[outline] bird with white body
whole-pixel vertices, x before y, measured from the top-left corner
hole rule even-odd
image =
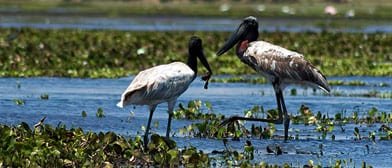
[[[247,118],[247,117],[234,116],[224,121],[221,125],[238,120],[242,120],[268,122],[279,124],[284,123],[284,139],[288,140],[288,129],[290,121],[286,108],[282,92],[287,85],[293,84],[297,84],[305,86],[309,86],[315,88],[319,88],[329,93],[330,89],[327,80],[321,72],[305,59],[303,55],[301,54],[264,41],[256,41],[259,35],[258,28],[258,23],[256,17],[250,16],[245,18],[237,29],[219,50],[217,53],[218,56],[223,54],[233,47],[236,43],[236,54],[241,61],[251,67],[271,82],[274,88],[278,109],[278,119]]]
[[[197,57],[209,72],[201,78],[206,82],[203,88],[207,89],[208,81],[212,74],[212,72],[203,52],[202,43],[200,38],[194,36],[189,39],[188,52],[189,52],[187,64],[180,62],[175,62],[168,64],[156,66],[140,72],[133,80],[129,86],[124,92],[121,97],[121,101],[116,105],[122,108],[127,105],[148,105],[149,107],[150,113],[144,137],[145,148],[148,142],[148,135],[153,114],[158,104],[166,102],[168,103],[168,111],[169,115],[166,136],[169,137],[171,126],[171,121],[175,104],[178,97],[187,90],[189,86],[196,77],[197,75]]]

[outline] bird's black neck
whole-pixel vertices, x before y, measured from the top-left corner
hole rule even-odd
[[[190,53],[189,52],[188,62],[187,60],[187,65],[193,70],[196,75],[197,73],[197,58],[194,54]]]
[[[249,31],[243,40],[240,40],[237,44],[236,49],[236,53],[238,57],[242,58],[245,51],[247,50],[249,43],[256,41],[259,35],[257,28],[255,29],[253,29],[249,30]]]

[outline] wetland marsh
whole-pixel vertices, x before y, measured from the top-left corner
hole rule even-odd
[[[372,2],[364,1],[333,3],[340,12],[335,16],[326,16],[322,11],[327,2],[311,3],[309,8],[302,8],[304,1],[249,5],[240,3],[229,6],[218,3],[192,3],[180,8],[178,4],[169,2],[158,5],[136,5],[131,2],[102,2],[94,0],[80,2],[38,1],[0,1],[0,115],[0,166],[23,167],[118,167],[122,166],[191,167],[255,167],[391,167],[390,157],[392,141],[392,55],[391,2],[382,0],[382,5]],[[283,125],[278,125],[254,122],[242,122],[223,127],[218,126],[223,119],[233,115],[272,118],[276,117],[276,104],[272,86],[239,60],[231,50],[226,56],[217,57],[215,53],[244,15],[254,15],[260,18],[260,39],[299,52],[326,75],[332,89],[330,95],[318,90],[291,86],[284,90],[284,94],[291,121],[289,132],[290,141],[283,143]],[[203,39],[204,51],[214,73],[208,90],[204,90],[199,76],[177,101],[170,140],[160,136],[165,134],[167,119],[166,104],[159,105],[153,117],[151,141],[146,149],[142,145],[142,137],[148,117],[147,107],[128,107],[122,110],[116,107],[121,94],[137,72],[150,67],[175,61],[184,61],[187,54],[187,39],[194,34]],[[354,16],[348,17],[346,12],[354,10]]]
[[[325,132],[325,138],[318,128],[323,124],[304,124],[302,120],[297,120],[297,124],[292,124],[289,134],[293,139],[284,144],[281,138],[283,131],[282,125],[271,126],[264,123],[250,122],[243,125],[250,130],[252,124],[266,128],[274,128],[275,130],[269,138],[260,138],[259,136],[245,135],[238,141],[233,141],[231,136],[227,137],[230,150],[235,151],[244,151],[245,140],[250,140],[255,149],[254,159],[249,162],[257,165],[261,161],[271,164],[289,163],[293,166],[306,165],[310,159],[323,166],[334,165],[336,160],[352,161],[348,165],[354,165],[359,166],[364,162],[382,167],[387,167],[390,161],[383,158],[389,156],[388,146],[391,145],[392,140],[380,140],[384,137],[388,137],[388,132],[384,132],[380,129],[383,124],[389,125],[392,120],[390,115],[392,104],[391,98],[364,97],[343,97],[331,95],[326,95],[319,91],[314,92],[313,89],[297,89],[297,95],[291,95],[289,87],[285,92],[288,110],[292,117],[300,115],[299,106],[306,105],[315,115],[318,111],[329,118],[335,118],[339,112],[342,118],[350,119],[356,114],[358,119],[365,119],[371,117],[369,113],[374,107],[376,111],[372,116],[378,118],[383,113],[388,114],[385,120],[375,120],[371,123],[366,120],[348,121],[340,126],[338,121],[332,120],[332,129]],[[143,128],[148,118],[147,108],[138,106],[134,108],[118,109],[115,104],[119,101],[119,95],[132,78],[109,79],[45,78],[1,78],[0,82],[2,115],[0,122],[7,125],[17,125],[25,121],[31,126],[37,123],[42,117],[46,116],[45,123],[54,126],[63,124],[69,128],[81,128],[86,131],[101,132],[113,132],[128,138],[133,138],[144,134]],[[203,113],[228,116],[235,115],[245,115],[247,110],[257,105],[262,107],[265,111],[275,108],[274,92],[269,84],[225,83],[211,83],[208,90],[202,89],[203,83],[197,78],[189,89],[179,100],[176,110],[180,104],[187,109],[187,104],[195,99],[203,100],[199,111]],[[193,134],[202,130],[193,124],[195,133],[189,130],[192,124],[203,123],[204,119],[188,120],[181,117],[173,121],[172,131],[173,139],[179,148],[193,146],[209,155],[211,163],[227,165],[229,160],[217,151],[225,151],[224,137],[215,137],[201,138]],[[333,91],[342,91],[346,93],[365,93],[370,89],[386,92],[390,92],[392,83],[387,77],[332,77],[331,80],[353,81],[359,80],[370,84],[366,86],[333,86]],[[166,129],[167,117],[166,104],[158,105],[156,113],[154,114],[152,132],[163,135]],[[277,156],[266,151],[266,146],[279,145],[285,153]],[[354,127],[358,127],[363,138],[359,140],[354,133]],[[101,107],[104,117],[98,117],[97,112]],[[382,82],[390,86],[382,87],[376,85]],[[23,104],[18,105],[15,100],[23,100]],[[375,134],[375,141],[369,138],[371,134]],[[210,110],[203,104],[209,101]],[[320,156],[320,144],[324,145]],[[262,114],[259,109],[259,116],[266,116],[266,113]],[[41,95],[47,95],[47,99],[43,99]]]

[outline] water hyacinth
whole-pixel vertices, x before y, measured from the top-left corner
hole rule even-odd
[[[208,102],[203,103],[201,100],[194,100],[189,102],[187,107],[185,107],[180,103],[179,108],[175,113],[176,119],[182,119],[195,121],[193,124],[186,126],[179,131],[181,135],[192,137],[201,137],[216,138],[220,139],[230,137],[234,140],[245,137],[253,137],[262,139],[281,138],[275,134],[276,131],[275,124],[270,123],[266,124],[257,122],[249,125],[244,122],[239,121],[231,123],[227,127],[223,127],[219,124],[227,117],[212,110],[212,105]],[[386,112],[379,112],[377,108],[372,108],[368,110],[366,116],[358,116],[358,112],[354,112],[351,116],[346,116],[344,111],[336,113],[335,117],[329,117],[321,112],[313,113],[309,107],[305,105],[301,105],[297,115],[291,115],[290,118],[293,125],[303,124],[306,126],[314,127],[315,131],[320,132],[321,134],[320,138],[325,139],[329,133],[333,131],[336,127],[341,129],[344,133],[345,129],[344,126],[348,124],[365,124],[388,123],[392,122],[392,115]],[[245,117],[256,118],[264,118],[271,119],[279,117],[276,109],[270,109],[265,111],[263,106],[256,105],[249,109],[245,109],[243,113]],[[207,111],[200,110],[203,104],[208,106]],[[379,139],[383,139],[384,136],[380,136]],[[294,139],[298,139],[301,137],[297,137]]]
[[[42,94],[41,93],[40,98],[43,100],[48,100],[49,99],[49,95],[46,93]]]
[[[9,166],[38,166],[43,165],[73,167],[84,166],[98,166],[111,165],[115,167],[136,165],[169,167],[184,166],[211,166],[211,160],[216,160],[215,156],[204,153],[191,146],[182,148],[178,147],[175,141],[153,134],[147,148],[143,147],[142,138],[137,135],[129,139],[116,134],[112,132],[102,133],[85,132],[80,128],[65,129],[65,125],[60,124],[55,128],[44,124],[44,118],[31,129],[27,123],[22,123],[14,127],[0,125],[0,137],[4,140],[3,144],[8,148],[0,148],[0,159],[4,160],[1,164]],[[219,126],[224,116],[213,110],[211,103],[198,100],[193,100],[179,110],[180,116],[176,119],[195,121],[190,125],[186,126],[187,129],[181,129],[180,134],[192,137],[206,137],[226,141],[227,148],[218,155],[226,165],[239,166],[251,166],[264,161],[254,161],[257,148],[251,144],[253,139],[281,139],[280,136],[275,135],[276,129],[274,124],[250,123],[234,123],[226,127]],[[382,124],[377,131],[369,132],[364,132],[363,128],[356,128],[349,132],[355,140],[376,143],[381,140],[392,140],[392,130],[389,125],[392,120],[391,114],[374,108],[369,108],[363,116],[356,113],[347,116],[344,111],[337,113],[333,118],[321,112],[314,113],[307,105],[301,105],[297,114],[290,116],[293,124],[303,124],[307,127],[314,128],[315,131],[320,132],[320,139],[326,139],[327,135],[334,131],[334,128],[343,127],[347,124],[354,123],[372,125]],[[263,106],[258,105],[245,110],[243,114],[249,117],[256,117],[277,118],[275,109],[264,110]],[[243,150],[231,150],[230,144],[225,138],[243,141]],[[26,151],[10,159],[10,152],[21,150]],[[281,152],[276,152],[278,148],[274,149],[276,153],[287,154],[284,148],[280,148]],[[16,138],[18,143],[23,145],[18,147],[12,145]],[[30,149],[36,149],[37,155],[32,155]],[[326,152],[321,145],[319,154]],[[34,146],[41,144],[41,140],[48,145]],[[302,135],[294,138],[300,140]],[[335,139],[333,133],[330,138]]]
[[[0,136],[2,140],[0,144],[0,162],[2,166],[19,167],[39,167],[43,166],[54,167],[100,167],[109,166],[113,167],[144,166],[185,166],[204,167],[209,165],[209,159],[207,155],[197,150],[193,147],[189,147],[182,149],[178,149],[174,141],[156,135],[152,135],[152,140],[148,145],[148,149],[143,149],[140,135],[131,139],[127,139],[112,132],[102,133],[85,132],[80,128],[67,129],[64,125],[61,124],[54,128],[49,125],[41,123],[32,130],[27,123],[22,123],[13,127],[0,125]]]
[[[11,76],[16,77],[41,76],[88,77],[96,78],[101,77],[120,77],[136,73],[142,70],[155,65],[167,63],[176,60],[182,60],[187,53],[187,48],[182,42],[192,35],[197,35],[209,44],[204,49],[215,74],[256,74],[253,70],[240,62],[234,55],[234,51],[229,52],[227,57],[215,57],[215,52],[220,44],[219,41],[224,41],[229,34],[228,32],[136,32],[105,30],[71,30],[67,29],[45,30],[29,28],[14,29],[10,28],[0,28],[0,40],[2,48],[0,56],[0,76]],[[364,34],[360,33],[347,33],[325,32],[316,33],[270,32],[262,32],[264,40],[301,53],[328,76],[357,75],[384,76],[392,75],[391,55],[392,51],[388,44],[392,43],[391,35],[383,33]],[[12,40],[7,40],[11,35],[13,36]]]

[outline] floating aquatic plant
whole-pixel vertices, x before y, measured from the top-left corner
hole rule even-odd
[[[48,100],[49,99],[49,95],[46,93],[44,93],[40,95],[40,98],[43,100]]]
[[[230,137],[234,140],[245,137],[254,137],[264,139],[279,138],[273,134],[276,132],[275,124],[269,123],[256,122],[250,124],[251,128],[247,128],[245,122],[237,121],[230,123],[226,126],[220,126],[221,122],[227,117],[219,114],[213,115],[205,115],[211,112],[205,113],[201,112],[200,108],[203,103],[199,100],[189,102],[188,108],[185,108],[181,105],[179,112],[182,113],[181,117],[178,119],[191,118],[191,120],[197,119],[198,121],[180,129],[180,134],[182,135],[194,137],[203,137],[216,138],[220,139]],[[352,123],[353,124],[365,124],[386,123],[390,123],[392,120],[391,114],[384,112],[380,112],[375,108],[371,108],[365,116],[358,116],[358,112],[355,110],[351,116],[345,115],[345,111],[336,113],[334,117],[329,117],[321,112],[313,113],[310,108],[305,105],[301,105],[297,115],[292,115],[290,116],[292,124],[303,124],[306,126],[310,126],[314,127],[316,131],[321,133],[320,139],[325,139],[329,133],[333,131],[335,128],[339,128],[343,133],[345,130],[344,125]],[[265,112],[263,106],[256,105],[251,108],[244,110],[244,116],[252,118],[261,118],[274,119],[278,118],[278,111],[275,109],[270,109]],[[295,139],[299,139],[298,134],[295,135]],[[335,139],[335,135],[331,135],[331,139]],[[189,111],[194,111],[190,113]]]
[[[187,53],[187,46],[182,43],[195,32],[132,32],[108,30],[76,30],[64,29],[46,30],[30,28],[15,29],[11,28],[0,28],[0,44],[3,49],[0,55],[0,61],[2,65],[0,71],[0,76],[26,77],[31,76],[54,76],[77,77],[120,77],[136,73],[143,69],[175,60],[182,60]],[[318,33],[268,32],[263,32],[263,40],[280,45],[286,48],[303,53],[306,58],[320,69],[327,76],[358,75],[383,76],[392,75],[392,66],[390,54],[392,50],[389,46],[392,41],[389,34],[381,33],[366,34],[360,33],[347,33],[325,32]],[[197,35],[211,45],[206,46],[205,51],[212,68],[215,74],[235,74],[239,75],[256,74],[253,70],[238,60],[235,56],[219,57],[213,56],[220,44],[216,41],[223,41],[228,34],[227,32],[198,32]],[[248,78],[242,77],[232,81],[241,81],[246,80],[256,83],[265,83],[265,78]],[[12,40],[6,40],[8,35],[17,34]],[[235,55],[234,51],[230,51],[228,55]],[[362,50],[357,50],[359,45]],[[363,84],[359,82],[354,84]]]
[[[81,113],[81,114],[83,118],[87,117],[87,112],[83,110]]]
[[[191,100],[193,101],[189,101],[187,107],[183,107],[185,106],[181,103],[179,105],[179,109],[175,110],[173,113],[173,118],[177,119],[194,120],[201,120],[201,119],[205,120],[215,118],[221,117],[218,115],[213,113],[212,108],[212,106],[210,102],[204,102],[204,103],[200,100]]]
[[[15,104],[20,106],[25,104],[25,100],[21,99],[14,99]]]
[[[96,117],[101,118],[105,117],[103,109],[100,107],[97,109],[96,116]]]
[[[112,132],[103,133],[85,132],[80,128],[74,128],[68,129],[61,124],[54,128],[48,125],[42,123],[37,125],[34,129],[30,129],[29,124],[22,123],[18,125],[11,127],[4,125],[0,125],[0,137],[2,141],[0,144],[0,162],[2,166],[9,167],[102,167],[106,165],[115,167],[152,166],[181,166],[204,167],[209,165],[209,159],[207,155],[193,147],[189,147],[182,149],[178,149],[174,141],[157,135],[152,135],[147,149],[143,149],[143,145],[140,135],[132,139],[127,139]]]

